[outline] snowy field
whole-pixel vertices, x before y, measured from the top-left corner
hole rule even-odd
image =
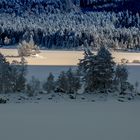
[[[77,64],[79,61],[79,59],[83,58],[83,51],[54,51],[42,50],[40,54],[36,56],[32,57],[30,57],[26,58],[28,62],[29,65],[58,65],[65,65],[63,66],[72,65],[77,65]],[[139,60],[140,62],[140,53],[132,52],[112,52],[113,57],[116,62],[120,62],[123,58],[127,59],[130,63],[134,60]],[[7,57],[7,59],[11,62],[13,60],[18,60],[20,59],[16,57],[18,56],[17,49],[0,49],[0,52],[6,56],[14,56],[12,57]]]
[[[139,108],[140,106],[140,102],[136,102],[124,103],[108,101],[109,102],[79,103],[71,103],[65,102],[57,103],[23,104],[8,104],[0,106],[0,139],[3,140],[140,140],[140,112]]]

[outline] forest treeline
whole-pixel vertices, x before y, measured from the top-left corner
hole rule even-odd
[[[0,14],[0,43],[1,47],[5,45],[16,45],[24,40],[29,42],[31,34],[32,35],[35,43],[41,47],[49,49],[81,49],[86,39],[89,47],[94,48],[100,48],[103,43],[107,48],[127,50],[129,49],[140,50],[140,16],[138,13],[134,14],[128,11],[125,12],[121,12],[117,13],[113,12],[88,12],[84,13],[80,12],[72,12],[65,14],[61,13],[53,14],[46,15],[46,14],[37,15],[31,14],[30,16],[28,12],[21,16],[17,16],[14,14]]]

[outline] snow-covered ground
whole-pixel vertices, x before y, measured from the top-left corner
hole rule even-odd
[[[77,65],[77,64],[79,61],[79,59],[83,58],[83,51],[54,51],[42,50],[40,54],[36,56],[32,57],[30,57],[26,58],[28,62],[29,65],[58,65],[56,66],[61,65],[67,66],[70,65]],[[120,62],[123,58],[128,60],[131,64],[133,60],[139,60],[140,62],[140,53],[134,52],[112,52],[113,57],[116,62]],[[0,49],[0,52],[6,56],[18,56],[17,49]],[[19,58],[15,57],[7,57],[7,59],[11,62],[13,60],[19,60]]]
[[[3,140],[139,140],[140,136],[139,129],[140,131],[140,113],[139,109],[140,105],[140,102],[120,103],[121,102],[108,101],[110,102],[76,103],[71,102],[51,103],[46,103],[34,104],[36,103],[28,104],[12,104],[0,105],[0,139]]]

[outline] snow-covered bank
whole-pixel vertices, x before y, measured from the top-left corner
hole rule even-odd
[[[139,132],[140,128],[139,117],[140,119],[140,113],[139,108],[140,104],[139,102],[123,103],[115,102],[109,101],[111,102],[89,103],[65,103],[67,102],[57,103],[25,104],[8,104],[0,106],[0,132],[1,136],[0,136],[2,140],[37,140],[41,139],[58,140],[119,140],[139,140],[140,134]]]

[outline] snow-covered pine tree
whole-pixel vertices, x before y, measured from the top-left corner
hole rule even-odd
[[[10,74],[11,70],[9,62],[8,63],[4,56],[0,53],[0,92],[3,93],[9,92],[11,89],[11,85]]]
[[[68,82],[66,74],[64,71],[62,71],[59,76],[57,82],[57,87],[59,91],[66,92],[68,88]]]
[[[120,92],[120,93],[124,94],[122,93],[127,89],[126,85],[128,78],[128,71],[126,67],[124,66],[126,65],[120,64],[122,65],[117,65],[115,73],[115,81],[116,87],[117,85]]]
[[[83,85],[84,83],[85,89],[86,91],[90,92],[94,91],[95,87],[95,81],[96,83],[95,78],[95,73],[94,69],[95,65],[95,57],[93,53],[87,48],[89,47],[85,47],[84,54],[84,58],[80,60],[79,65],[78,63],[78,68],[82,76],[82,80],[84,81]]]
[[[32,77],[30,81],[29,80],[29,84],[28,82],[26,86],[26,91],[28,95],[29,96],[33,96],[37,94],[39,92],[40,88],[40,81],[34,77]]]
[[[22,41],[22,43],[19,43],[19,45],[17,49],[18,49],[18,52],[19,56],[22,56],[20,57],[25,56],[35,55],[38,54],[40,52],[39,49],[40,48],[36,45],[35,45],[32,34],[30,37],[30,41],[29,42],[25,41]]]
[[[47,90],[47,93],[50,93],[54,91],[55,89],[55,84],[54,77],[52,73],[50,73],[47,79],[47,81],[43,84],[43,88],[46,92]]]
[[[96,74],[95,73],[96,81],[97,85],[96,83],[97,88],[101,90],[101,89],[105,90],[109,88],[111,88],[112,82],[114,77],[114,73],[115,63],[113,60],[113,58],[110,52],[105,47],[101,47],[97,54],[96,58],[96,62],[95,67],[94,69]]]
[[[10,64],[1,53],[0,56],[0,82],[1,80],[0,85],[0,92],[4,93],[11,92],[23,91],[25,88],[25,84],[26,80],[25,75],[26,77],[26,64],[24,59],[21,60],[21,63],[17,62],[19,63],[14,63]]]
[[[70,67],[69,69],[66,73],[68,85],[67,89],[67,93],[70,94],[76,94],[80,87],[81,87],[80,83],[80,79],[79,76],[74,73]]]
[[[26,81],[27,67],[27,62],[24,57],[21,57],[21,61],[20,61],[18,66],[17,67],[18,71],[17,75],[18,73],[16,84],[16,90],[19,91],[24,91],[26,86]]]

